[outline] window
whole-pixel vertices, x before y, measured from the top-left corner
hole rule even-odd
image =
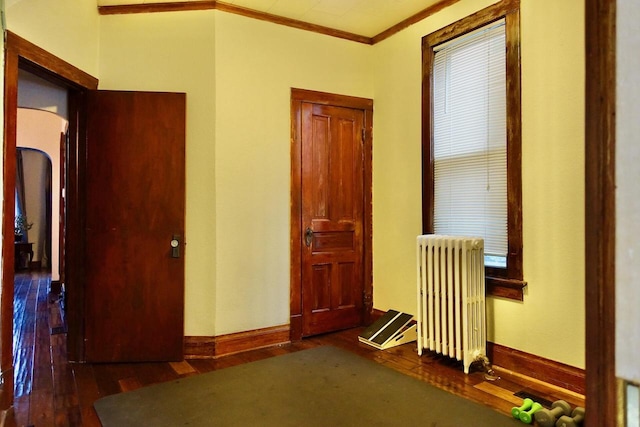
[[[522,300],[524,285],[522,267],[520,86],[519,28],[519,0],[505,0],[423,38],[423,232],[430,233],[483,236],[485,240],[485,263],[488,292],[495,295]]]
[[[434,182],[434,232],[438,234],[480,236],[485,239],[485,264],[494,267],[506,268],[507,243],[506,132],[506,97],[504,18],[467,35],[461,36],[434,48],[433,78],[433,144]]]

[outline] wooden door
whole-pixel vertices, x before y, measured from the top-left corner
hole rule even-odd
[[[363,321],[363,169],[364,115],[363,110],[310,103],[302,103],[301,121],[302,131],[301,151],[302,157],[302,268],[302,335],[307,336],[357,326]]]
[[[185,162],[185,95],[176,93],[155,93],[90,91],[87,100],[86,241],[85,336],[85,360],[92,362],[170,361],[183,359],[184,267]]]

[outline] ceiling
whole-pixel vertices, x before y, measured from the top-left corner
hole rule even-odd
[[[219,3],[225,3],[237,6],[331,28],[363,36],[372,37],[378,34],[409,17],[441,1],[442,0],[224,0]],[[97,6],[105,6],[177,2],[174,0],[97,0]],[[196,1],[198,0],[176,0],[183,2]]]

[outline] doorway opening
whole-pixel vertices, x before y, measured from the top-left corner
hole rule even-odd
[[[15,221],[15,241],[16,247],[14,264],[16,272],[23,270],[41,270],[52,271],[52,223],[51,218],[52,206],[52,163],[50,158],[42,151],[30,148],[17,147],[17,157]]]
[[[18,109],[20,104],[41,109],[48,104],[39,86],[46,85],[58,93],[58,99],[66,102],[69,119],[68,139],[59,138],[59,143],[67,148],[66,161],[60,161],[60,165],[74,165],[78,157],[77,143],[82,137],[80,106],[83,92],[89,89],[96,89],[98,83],[96,79],[7,30],[5,42],[4,113],[4,151],[3,184],[3,235],[10,235],[15,228],[15,199],[18,135]],[[10,411],[14,395],[13,330],[15,259],[15,243],[10,239],[3,239],[2,289],[1,344],[1,362],[3,403],[0,407],[2,414]],[[81,215],[75,197],[68,197],[62,205],[67,207],[63,216],[70,232],[62,231],[60,266],[60,283],[81,283],[77,278],[82,269],[77,261],[72,263],[81,248],[74,248],[75,244],[65,245],[64,241],[77,242],[78,219]],[[67,313],[67,322],[69,326],[67,336],[70,343],[68,350],[72,360],[77,360],[76,354],[80,354],[81,345],[78,341],[80,326],[80,313]],[[66,194],[79,195],[74,169],[60,175],[66,183]],[[25,78],[28,83],[37,82],[33,91],[24,88]],[[19,81],[21,85],[20,103],[18,93]],[[22,104],[27,98],[31,104]],[[52,162],[52,169],[58,163]],[[72,273],[64,274],[65,270]]]
[[[43,300],[60,299],[60,307],[64,307],[64,184],[65,158],[68,122],[60,113],[67,115],[68,89],[49,82],[21,68],[18,74],[18,102],[16,126],[15,213],[14,291],[13,306],[13,336],[14,396],[19,397],[30,391],[32,376],[27,374],[33,370],[35,364],[33,346],[29,347],[24,341],[36,323],[38,308]]]

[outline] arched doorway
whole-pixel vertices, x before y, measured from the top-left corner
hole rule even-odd
[[[29,243],[33,243],[33,260],[35,264],[50,268],[52,282],[60,282],[61,266],[61,254],[62,218],[61,211],[63,194],[62,181],[62,166],[64,162],[64,149],[68,124],[67,120],[51,112],[36,109],[18,108],[17,123],[17,136],[16,140],[18,164],[16,175],[17,202],[16,213],[20,210],[25,211],[28,223],[33,224],[32,229],[28,231]]]

